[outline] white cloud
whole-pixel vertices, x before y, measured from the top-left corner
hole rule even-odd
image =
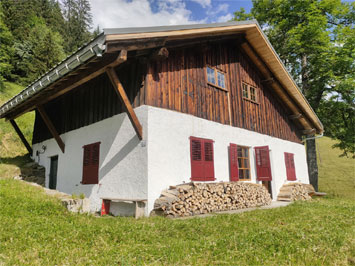
[[[199,4],[204,8],[210,7],[211,5],[211,0],[192,0],[190,1],[195,2]]]
[[[155,12],[153,12],[149,0],[102,0],[90,0],[93,17],[93,24],[95,29],[98,24],[101,29],[106,28],[142,27],[147,26],[175,25],[180,24],[189,24],[203,22],[205,21],[194,21],[191,16],[191,11],[187,9],[184,3],[178,0],[171,0],[159,1],[157,5],[159,9]],[[205,2],[209,1],[203,0]]]
[[[228,14],[221,16],[217,18],[216,22],[225,22],[229,21],[234,17],[233,14],[229,13]]]

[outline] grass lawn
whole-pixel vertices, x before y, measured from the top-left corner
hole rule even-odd
[[[313,200],[309,202],[297,202],[287,207],[268,210],[259,210],[237,214],[179,220],[174,220],[158,217],[140,219],[107,217],[99,218],[93,216],[68,213],[57,199],[46,196],[40,189],[9,178],[16,174],[20,166],[28,160],[25,150],[10,126],[3,121],[0,122],[0,265],[147,265],[336,265],[355,265],[355,211],[354,196],[355,190],[354,159],[338,158],[339,150],[329,148],[335,142],[326,138],[318,139],[320,177],[319,184],[320,190],[328,193],[327,197]],[[19,124],[29,141],[33,124],[33,113],[19,119]],[[12,95],[22,88],[9,83]],[[9,97],[0,92],[0,103]]]
[[[213,217],[184,220],[171,220],[159,217],[136,220],[132,218],[97,218],[92,216],[73,214],[69,213],[62,208],[56,199],[47,197],[39,189],[14,180],[2,179],[0,185],[0,261],[7,265],[111,265],[119,263],[127,265],[136,264],[178,264],[182,265],[193,264],[206,265],[211,264],[232,265],[347,265],[355,258],[354,249],[354,203],[350,200],[336,198],[318,199],[311,202],[300,202],[287,207],[269,210],[261,210],[233,215],[218,215]]]

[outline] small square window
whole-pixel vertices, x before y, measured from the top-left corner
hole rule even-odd
[[[207,82],[212,85],[216,87],[221,89],[226,90],[226,84],[225,77],[225,73],[214,68],[207,66]]]
[[[242,95],[244,99],[247,99],[255,103],[257,103],[257,91],[256,87],[254,87],[243,82],[242,85]]]

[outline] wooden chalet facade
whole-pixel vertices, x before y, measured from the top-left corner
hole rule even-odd
[[[30,86],[19,95],[0,108],[0,117],[5,117],[16,126],[14,119],[27,111],[36,110],[36,116],[33,135],[33,158],[47,168],[47,186],[55,175],[57,183],[51,186],[68,193],[85,193],[92,201],[92,210],[100,210],[101,199],[107,197],[144,199],[148,201],[146,215],[152,208],[154,201],[167,186],[190,181],[230,181],[265,182],[274,198],[283,183],[296,180],[309,183],[302,135],[322,133],[322,125],[286,70],[275,52],[255,21],[199,25],[122,29],[109,29]],[[128,207],[121,204],[117,208],[118,215],[126,213]],[[50,76],[61,71],[68,71],[54,80]],[[35,91],[26,100],[24,94],[31,90]],[[37,92],[34,88],[39,81],[42,87]],[[71,68],[70,63],[77,58],[77,65]],[[59,168],[56,174],[50,171]],[[46,79],[48,84],[42,86]]]

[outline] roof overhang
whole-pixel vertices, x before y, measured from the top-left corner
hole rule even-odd
[[[11,112],[11,115],[16,114],[16,109],[36,94],[57,82],[64,76],[78,68],[82,65],[87,63],[94,58],[107,54],[124,49],[129,51],[156,47],[172,41],[214,36],[238,34],[244,34],[247,41],[252,47],[257,54],[267,66],[286,92],[294,101],[311,124],[310,127],[315,129],[316,133],[322,133],[324,130],[322,124],[306,99],[286,69],[286,68],[258,24],[254,19],[250,21],[234,22],[207,24],[203,24],[172,26],[136,28],[110,29],[104,29],[103,33],[52,69],[2,106],[0,108],[0,118],[7,117]]]

